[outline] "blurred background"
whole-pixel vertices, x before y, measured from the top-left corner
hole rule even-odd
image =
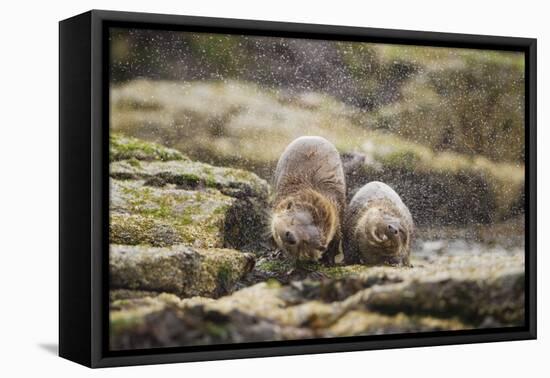
[[[289,142],[301,135],[320,135],[333,142],[342,154],[346,170],[350,195],[367,181],[380,180],[393,186],[409,207],[417,224],[429,232],[434,228],[496,225],[523,239],[524,177],[524,53],[463,49],[198,33],[135,29],[111,29],[111,130],[174,147],[193,159],[221,166],[234,166],[252,171],[269,180],[278,157]],[[494,236],[494,227],[475,234]]]

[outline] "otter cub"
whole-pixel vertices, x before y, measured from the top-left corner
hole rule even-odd
[[[411,240],[414,226],[411,214],[397,193],[389,186],[380,182],[370,182],[362,187],[353,197],[347,209],[344,226],[345,243],[344,250],[346,262],[351,263],[359,263],[371,265],[381,264],[402,265],[411,265],[409,260],[411,245]]]
[[[288,145],[278,162],[274,177],[275,198],[273,204],[273,214],[271,224],[271,232],[277,245],[291,260],[322,261],[328,264],[334,263],[334,258],[338,253],[340,248],[341,232],[340,223],[344,215],[346,190],[343,169],[339,153],[333,145],[324,138],[316,136],[305,136],[296,139]]]

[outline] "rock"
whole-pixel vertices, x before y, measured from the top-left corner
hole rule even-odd
[[[513,164],[503,163],[496,164],[482,157],[471,159],[449,152],[435,153],[425,148],[409,143],[401,144],[397,140],[393,146],[383,145],[376,138],[364,144],[359,152],[344,154],[343,159],[349,198],[366,183],[372,181],[382,181],[394,188],[408,206],[417,225],[462,225],[480,223],[492,223],[505,220],[520,213],[517,208],[517,200],[523,196],[524,174],[523,168]]]
[[[248,342],[259,342],[269,340],[304,339],[313,337],[313,333],[298,328],[281,326],[268,320],[252,317],[240,311],[236,310],[228,314],[206,309],[202,305],[183,310],[176,305],[169,305],[157,312],[151,307],[147,307],[148,312],[141,312],[135,309],[133,318],[126,313],[122,316],[115,312],[111,319],[110,350],[145,349],[159,347],[172,347],[195,345],[230,344]]]
[[[168,184],[173,184],[179,189],[195,190],[209,188],[217,189],[224,194],[232,197],[241,198],[253,197],[262,199],[266,199],[269,193],[269,188],[266,181],[261,179],[253,173],[237,169],[212,166],[208,164],[186,160],[159,162],[144,162],[118,161],[111,164],[110,169],[110,176],[115,179],[130,180],[144,180],[146,185],[161,187]]]
[[[192,61],[197,45],[214,47],[213,51],[237,51],[241,49],[229,39],[180,40],[184,49],[186,74],[201,81],[167,81],[137,80],[113,84],[111,93],[110,204],[110,276],[110,345],[113,350],[143,348],[234,343],[519,326],[524,325],[524,180],[523,60],[519,54],[470,52],[437,48],[334,44],[319,56],[316,41],[285,46],[276,42],[277,54],[265,50],[269,63],[282,67],[273,77],[256,70],[235,71],[233,56],[219,53],[209,72],[198,70],[202,61]],[[269,180],[279,156],[289,142],[302,135],[319,135],[331,141],[341,153],[347,175],[348,197],[368,181],[379,180],[393,186],[410,209],[419,228],[412,254],[412,267],[288,265],[266,243]],[[280,89],[296,78],[293,59],[318,62],[301,68],[303,81],[293,83],[290,90]],[[353,78],[354,83],[342,92],[341,78]],[[163,73],[159,77],[182,78],[181,73]],[[498,220],[507,223],[502,229],[494,223]],[[268,84],[269,88],[255,85],[249,81]],[[243,81],[225,80],[230,76]]]
[[[174,246],[170,248],[161,248],[138,246],[125,246],[111,245],[109,257],[110,280],[112,289],[120,288],[125,289],[173,293],[181,297],[201,296],[216,297],[231,291],[236,282],[254,267],[254,259],[253,255],[229,249],[195,249],[182,245]]]
[[[372,291],[365,304],[368,309],[382,313],[393,314],[404,312],[413,315],[421,316],[426,314],[443,318],[459,318],[468,323],[473,324],[479,327],[490,322],[493,327],[498,325],[515,326],[520,326],[524,324],[525,289],[524,285],[525,277],[523,272],[486,279],[458,280],[448,279],[424,282],[415,280],[407,285],[400,284],[393,288],[388,288]]]
[[[199,298],[177,299],[160,297],[112,302],[111,323],[115,322],[117,332],[112,334],[111,343],[114,348],[185,345],[282,340],[317,337],[330,337],[468,329],[487,327],[518,326],[524,322],[523,265],[521,250],[510,254],[491,251],[491,257],[462,255],[442,256],[431,264],[422,265],[422,260],[413,260],[416,268],[390,267],[361,267],[357,266],[332,268],[334,276],[316,280],[306,279],[282,284],[272,279],[249,286],[217,299]],[[268,269],[265,262],[258,269]]]
[[[155,297],[159,295],[159,292],[139,290],[125,289],[114,289],[109,291],[109,300],[112,305],[115,302],[122,304],[123,303],[132,303],[127,300],[133,299],[138,299],[150,297]]]
[[[137,160],[144,160],[148,161],[153,160],[165,161],[176,160],[186,160],[187,158],[177,150],[167,148],[158,144],[148,142],[135,138],[125,136],[115,133],[111,133],[109,142],[110,152],[110,161],[127,160],[134,162]]]
[[[185,228],[179,228],[177,224],[174,224],[168,221],[158,220],[151,217],[139,215],[113,213],[110,215],[109,234],[109,241],[113,244],[138,245],[142,244],[160,247],[183,243],[185,241],[192,244],[196,241],[196,235],[202,235],[201,230],[198,233],[195,228],[191,229]],[[218,238],[202,239],[196,244],[203,245],[211,245],[222,244]]]
[[[385,267],[373,267],[359,276],[363,281],[373,274],[386,274],[389,278],[386,285],[375,285],[365,290],[354,293],[345,300],[349,308],[361,308],[389,315],[394,315],[402,312],[411,316],[429,316],[446,319],[457,318],[466,323],[479,327],[488,324],[519,326],[524,323],[524,282],[525,278],[524,267],[524,251],[518,248],[511,251],[493,250],[471,251],[467,253],[448,253],[444,255],[431,255],[428,262],[422,257],[413,260],[413,268],[399,270],[395,268]]]
[[[474,54],[463,51],[462,59],[447,49],[412,47],[407,48],[407,57],[415,61],[423,67],[401,87],[401,100],[385,105],[371,113],[371,127],[387,130],[437,150],[446,150],[473,155],[478,154],[495,161],[519,162],[524,160],[524,62],[521,54],[513,53],[494,54],[490,53]],[[393,50],[394,55],[399,48],[391,47],[381,57],[387,64],[395,58],[386,53]]]
[[[206,187],[193,190],[178,187],[172,184],[161,186],[148,186],[144,180],[119,180],[111,179],[110,202],[110,242],[115,244],[165,246],[184,243],[198,247],[218,247],[241,248],[253,246],[259,242],[257,235],[262,234],[266,228],[267,192],[262,192],[255,186],[258,197],[251,196],[233,197],[223,194],[219,190]],[[242,184],[240,193],[244,193],[246,186]],[[251,192],[254,186],[248,186]]]
[[[357,311],[349,311],[336,322],[329,327],[328,332],[332,335],[337,337],[367,335],[377,335],[397,333],[409,333],[435,331],[445,331],[465,329],[465,324],[457,320],[440,319],[431,317],[420,317],[408,316],[402,313],[390,316],[373,312]]]
[[[199,247],[253,248],[260,241],[257,236],[263,234],[266,229],[269,189],[268,183],[252,173],[238,169],[218,167],[190,160],[178,152],[155,144],[114,134],[112,138],[110,173],[111,178],[110,195],[111,220],[110,225],[110,241],[115,244],[165,246],[183,243]]]
[[[137,80],[113,89],[112,104],[112,126],[114,130],[164,143],[185,152],[191,158],[219,165],[230,165],[251,171],[266,179],[270,179],[277,161],[285,147],[299,135],[319,135],[332,142],[344,156],[364,156],[364,164],[354,163],[348,178],[350,193],[367,182],[376,180],[388,183],[401,195],[420,225],[432,220],[442,224],[469,224],[501,221],[523,212],[524,164],[521,159],[499,161],[491,151],[492,160],[463,148],[441,148],[437,145],[425,145],[423,141],[414,138],[415,130],[422,128],[424,134],[431,133],[441,140],[443,124],[432,122],[409,123],[405,126],[383,111],[367,113],[324,94],[305,93],[288,98],[281,92],[264,90],[254,85],[236,82],[202,82],[184,83]],[[165,173],[166,178],[159,177],[158,167],[188,167],[191,163],[184,161],[173,161],[165,166],[159,163],[146,165],[142,171],[137,167],[117,167],[114,175],[135,177],[144,174],[162,182],[176,182],[187,187],[208,185],[208,174],[199,179],[179,174]],[[410,138],[405,138],[398,132],[402,127],[411,127]],[[436,111],[446,114],[448,108],[442,107]],[[523,132],[514,119],[514,128]],[[158,106],[149,106],[152,98]],[[416,109],[413,100],[409,107]],[[491,145],[480,151],[491,150]],[[136,106],[126,106],[129,101]],[[516,138],[507,134],[505,138]]]
[[[325,266],[313,263],[292,267],[265,244],[269,185],[255,174],[238,169],[219,167],[191,160],[178,152],[132,138],[115,135],[116,141],[110,165],[110,345],[113,350],[140,348],[218,344],[464,329],[523,325],[524,319],[524,268],[523,217],[519,216],[497,227],[493,224],[455,230],[451,225],[426,232],[419,228],[420,239],[414,245],[410,267],[347,265]],[[461,156],[437,154],[418,146],[375,143],[375,147],[363,145],[360,153],[344,154],[344,161],[351,191],[356,183],[377,174],[395,181],[405,199],[407,183],[411,191],[429,190],[442,196],[434,203],[415,196],[419,218],[431,216],[443,225],[446,218],[437,216],[453,209],[443,208],[444,194],[457,198],[447,205],[465,207],[481,201],[487,201],[469,220],[456,215],[455,220],[470,221],[501,216],[500,210],[515,190],[502,184],[508,192],[503,198],[495,187],[495,182],[520,182],[514,169],[480,160],[467,165]],[[312,97],[300,109],[313,110],[322,98]],[[472,194],[478,179],[481,190]]]
[[[110,233],[110,243],[131,245],[146,244],[157,246],[167,246],[181,243],[185,243],[199,247],[222,247],[231,243],[225,243],[224,234],[226,215],[234,204],[235,200],[222,194],[215,190],[200,191],[181,190],[173,188],[161,188],[145,186],[143,181],[127,181],[111,180],[110,201],[111,212]]]

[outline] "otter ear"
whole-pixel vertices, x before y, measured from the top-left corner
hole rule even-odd
[[[291,210],[294,205],[293,201],[289,201],[286,208],[287,210]]]

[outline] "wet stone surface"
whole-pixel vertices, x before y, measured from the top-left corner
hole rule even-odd
[[[166,246],[183,243],[199,247],[208,247],[249,248],[259,241],[257,235],[262,234],[266,228],[269,188],[266,182],[252,173],[236,169],[216,167],[203,163],[190,161],[181,155],[178,160],[163,161],[150,159],[150,156],[138,153],[138,157],[146,156],[146,160],[122,160],[112,162],[110,168],[111,181],[110,186],[110,242],[116,244]],[[139,141],[140,147],[153,145],[145,151],[161,149],[155,145]],[[125,138],[117,139],[119,145],[124,145]],[[135,139],[130,140],[136,145]]]
[[[282,284],[274,279],[252,285],[215,300],[202,297],[185,298],[162,295],[149,297],[146,301],[142,298],[112,302],[112,318],[116,324],[116,332],[112,334],[111,343],[113,348],[124,348],[134,345],[173,345],[184,342],[188,345],[199,345],[214,342],[230,342],[280,340],[299,338],[450,330],[521,325],[524,318],[523,309],[524,278],[521,253],[505,254],[496,253],[485,265],[479,266],[482,255],[473,260],[463,256],[451,259],[443,258],[430,266],[410,268],[378,267],[350,267],[351,274],[346,276],[339,272],[340,278],[308,279]],[[169,329],[170,336],[167,340],[165,329]],[[462,270],[455,270],[460,265]]]
[[[269,196],[269,185],[253,173],[201,163],[161,146],[115,135],[117,151],[112,151],[111,175],[110,274],[110,345],[113,350],[175,346],[416,332],[523,325],[524,319],[524,255],[521,234],[523,218],[514,219],[497,226],[480,225],[470,229],[446,227],[419,229],[412,253],[412,267],[341,265],[328,267],[317,264],[290,266],[274,249],[266,236]]]

